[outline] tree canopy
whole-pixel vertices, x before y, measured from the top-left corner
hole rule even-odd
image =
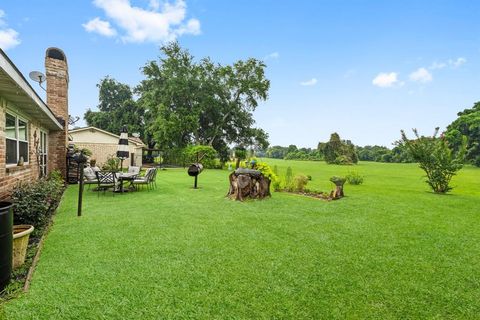
[[[99,89],[99,103],[98,107],[99,111],[93,111],[89,109],[85,113],[84,118],[89,126],[94,126],[113,133],[119,134],[123,125],[127,126],[129,133],[138,132],[144,139],[144,120],[143,122],[144,113],[143,108],[141,108],[133,98],[133,91],[127,84],[123,84],[109,77],[104,77],[97,86]]]
[[[338,133],[332,133],[329,141],[323,145],[319,145],[323,150],[325,161],[330,164],[352,164],[358,162],[358,156],[355,147],[350,140],[341,140]]]
[[[160,148],[183,148],[190,144],[213,146],[220,156],[227,154],[228,145],[259,146],[266,148],[268,135],[261,129],[254,127],[253,111],[257,108],[259,102],[267,99],[270,82],[265,77],[265,64],[259,60],[251,59],[236,62],[231,65],[222,65],[212,62],[208,57],[196,62],[193,56],[186,50],[181,48],[176,41],[161,47],[162,55],[158,61],[150,61],[142,68],[145,78],[135,90],[139,95],[139,103],[145,111],[146,129]]]
[[[446,138],[455,150],[459,150],[462,146],[463,140],[463,136],[466,136],[468,140],[467,147],[467,152],[466,159],[480,168],[480,102],[476,102],[471,109],[466,109],[458,113],[458,118],[449,125],[445,133]]]

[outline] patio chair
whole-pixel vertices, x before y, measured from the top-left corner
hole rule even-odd
[[[97,189],[98,191],[103,190],[103,193],[110,188],[113,188],[113,195],[116,190],[118,182],[117,178],[116,173],[112,172],[97,171],[96,173],[97,179],[97,185],[98,185]]]
[[[147,190],[149,190],[151,187],[152,176],[153,176],[155,168],[148,168],[144,177],[139,177],[132,181],[132,185],[136,188],[137,184],[139,186],[147,186]]]
[[[153,171],[153,173],[151,179],[151,183],[152,187],[156,188],[157,187],[156,180],[158,169],[156,166]]]
[[[98,184],[98,180],[95,172],[93,168],[91,167],[87,167],[83,169],[84,171],[84,185],[88,185],[88,189],[90,189],[91,184],[96,185]]]
[[[128,171],[128,173],[130,173],[138,175],[140,172],[140,167],[136,166],[129,166]]]

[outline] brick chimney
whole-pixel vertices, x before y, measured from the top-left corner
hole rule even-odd
[[[48,48],[46,52],[45,62],[47,91],[47,104],[59,121],[64,127],[62,131],[51,131],[49,135],[49,171],[56,170],[60,170],[63,176],[66,177],[66,152],[68,144],[68,120],[69,116],[68,107],[68,86],[69,80],[67,60],[63,51],[57,48]]]

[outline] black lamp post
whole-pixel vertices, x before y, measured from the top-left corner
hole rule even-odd
[[[84,168],[88,158],[87,157],[84,153],[82,149],[81,151],[75,153],[72,157],[73,161],[77,163],[79,170],[79,190],[78,203],[77,216],[81,216],[82,208],[83,191],[84,187]]]

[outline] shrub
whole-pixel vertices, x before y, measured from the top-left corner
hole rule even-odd
[[[307,176],[300,174],[301,175],[296,175],[293,180],[294,188],[295,191],[299,192],[303,192],[308,182],[308,180]]]
[[[332,176],[330,179],[330,181],[336,185],[343,185],[345,183],[346,179],[346,178],[338,176]]]
[[[102,166],[102,170],[105,171],[116,172],[120,171],[120,159],[114,156],[115,155],[111,155],[109,156],[108,156],[107,160]]]
[[[288,167],[286,171],[285,177],[284,178],[285,188],[288,190],[292,190],[293,188],[293,172],[291,167]]]
[[[341,165],[351,165],[353,164],[352,159],[345,155],[339,155],[333,162],[334,164]]]
[[[23,183],[17,185],[14,189],[12,195],[14,215],[14,224],[26,224],[33,225],[36,229],[37,235],[49,222],[52,214],[60,201],[64,188],[63,180],[58,172],[53,172],[48,178],[44,178],[35,182]]]
[[[435,193],[445,193],[453,189],[449,184],[452,178],[463,166],[463,161],[465,160],[467,140],[465,136],[462,137],[462,144],[455,153],[449,145],[444,136],[436,137],[440,128],[436,128],[432,137],[420,136],[415,128],[413,131],[417,139],[409,140],[403,130],[401,132],[403,141],[409,153],[415,161],[419,163],[420,168],[425,171],[427,178],[427,182]]]
[[[273,181],[272,182],[272,186],[273,190],[277,192],[282,190],[283,189],[282,186],[282,181],[281,179],[277,179]]]
[[[345,177],[347,182],[352,185],[359,185],[363,183],[364,181],[364,177],[359,174],[359,173],[355,171],[351,171]]]
[[[312,176],[311,175],[307,175],[307,179],[310,181],[312,181]]]
[[[272,182],[276,180],[278,180],[278,176],[276,175],[272,169],[267,163],[263,162],[257,162],[255,165],[256,170],[258,170],[266,177]]]
[[[213,147],[205,145],[192,145],[187,147],[183,151],[184,155],[187,162],[192,163],[200,162],[206,168],[215,168],[215,160],[217,153]],[[198,160],[197,158],[198,155]]]

